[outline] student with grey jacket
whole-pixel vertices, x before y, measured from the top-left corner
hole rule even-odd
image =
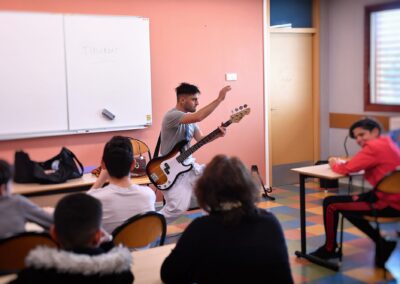
[[[1,214],[0,223],[0,238],[4,238],[25,231],[25,222],[33,222],[39,225],[45,229],[49,229],[53,222],[53,217],[38,206],[23,196],[19,195],[12,195],[11,192],[12,168],[6,161],[0,159],[0,216]]]

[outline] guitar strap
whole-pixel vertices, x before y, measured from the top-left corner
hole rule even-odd
[[[161,141],[161,132],[160,132],[156,146],[156,149],[155,147],[153,158],[157,158],[159,156],[159,152]],[[166,202],[165,198],[164,197],[163,195],[163,206],[165,206]]]
[[[161,132],[160,132],[157,143],[156,148],[155,147],[153,158],[157,158],[159,156],[159,152],[161,141]]]

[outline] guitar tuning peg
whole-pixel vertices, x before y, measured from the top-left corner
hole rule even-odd
[[[246,105],[245,103],[244,108],[247,108],[247,104]]]
[[[242,110],[243,108],[243,106],[240,106],[239,109]]]
[[[238,108],[235,108],[235,111],[238,111]]]

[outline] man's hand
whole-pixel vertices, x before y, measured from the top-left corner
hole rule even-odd
[[[108,181],[110,177],[108,172],[103,166],[102,168],[99,176],[91,188],[94,189],[102,188],[104,184]]]
[[[96,245],[100,245],[100,244],[112,241],[113,237],[106,231],[104,230],[106,229],[100,228],[100,234],[99,243]]]
[[[333,167],[336,163],[337,162],[337,158],[335,157],[331,157],[328,159],[329,165],[332,169]]]
[[[228,92],[231,90],[231,86],[228,85],[224,87],[220,90],[218,97],[218,100],[221,101],[223,101],[224,100],[227,93]]]
[[[218,127],[220,131],[220,132],[217,136],[217,138],[222,137],[224,137],[226,133],[226,128],[221,125],[221,126]]]
[[[343,159],[338,157],[330,157],[328,160],[330,166],[332,169],[334,165],[337,164],[341,164],[346,163],[346,160]]]

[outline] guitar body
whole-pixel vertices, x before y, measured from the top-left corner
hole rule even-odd
[[[155,158],[150,161],[149,162],[146,168],[146,172],[150,180],[158,189],[163,190],[168,190],[175,182],[179,175],[192,169],[193,165],[187,165],[178,162],[176,158],[180,155],[181,150],[183,146],[187,144],[187,140],[183,140],[176,144],[174,147],[167,155]]]

